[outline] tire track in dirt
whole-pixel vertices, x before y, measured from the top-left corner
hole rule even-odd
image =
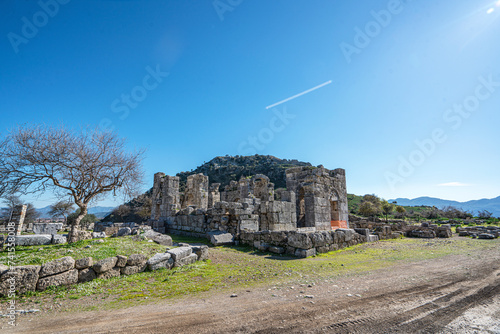
[[[500,293],[499,256],[496,252],[472,264],[469,258],[451,257],[394,268],[391,272],[379,271],[369,275],[339,280],[336,285],[353,287],[365,285],[363,297],[345,296],[350,290],[336,290],[327,284],[319,284],[310,290],[315,294],[314,300],[297,299],[293,290],[282,291],[280,299],[270,298],[270,292],[265,288],[247,294],[241,293],[238,298],[229,298],[225,295],[215,295],[204,300],[177,301],[172,305],[146,305],[129,309],[98,312],[85,312],[38,319],[31,323],[22,323],[14,333],[184,333],[367,333],[416,333],[439,332],[468,309],[480,305],[490,307],[492,298]],[[415,268],[419,268],[420,279],[413,280]],[[455,269],[451,270],[450,262]]]

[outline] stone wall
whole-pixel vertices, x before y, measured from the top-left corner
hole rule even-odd
[[[433,224],[423,223],[419,226],[414,225],[412,226],[407,226],[405,229],[405,233],[407,237],[422,238],[437,238],[435,237],[444,238],[451,238],[453,234],[452,233],[450,225],[446,224],[440,226]]]
[[[304,232],[288,231],[277,232],[279,231],[243,232],[239,235],[240,243],[254,247],[262,251],[267,251],[279,254],[285,254],[294,255],[298,257],[306,257],[314,255],[317,253],[324,253],[359,244],[367,241],[367,236],[357,233],[352,229],[338,229],[330,231]]]
[[[296,231],[300,228],[309,228],[328,231],[341,226],[348,227],[347,196],[344,169],[330,171],[321,166],[292,168],[286,171],[287,189],[274,189],[274,185],[267,176],[260,174],[231,181],[220,193],[218,183],[210,185],[208,177],[202,174],[188,176],[184,193],[179,193],[179,178],[157,173],[154,177],[152,218],[151,225],[154,229],[162,233],[171,233],[196,236],[203,236],[210,232],[227,232],[236,236],[243,231]]]
[[[297,227],[314,227],[318,230],[329,230],[333,227],[343,226],[348,227],[348,217],[347,194],[345,176],[345,170],[341,169],[327,170],[321,166],[318,168],[310,168],[306,167],[292,168],[286,170],[287,186],[287,190],[295,192],[296,198],[297,222]]]
[[[464,227],[457,227],[456,230],[458,234],[459,232],[459,236],[465,236],[478,237],[482,235],[486,238],[496,238],[500,237],[500,227],[494,226],[468,226]],[[490,236],[492,237],[485,236],[485,234]]]
[[[42,291],[51,286],[64,286],[91,281],[97,278],[107,279],[124,275],[130,275],[148,270],[152,271],[164,268],[169,269],[194,263],[208,258],[208,246],[182,246],[163,253],[158,253],[149,259],[143,254],[133,254],[127,257],[120,255],[100,260],[96,262],[90,257],[76,260],[69,256],[40,265],[32,265],[9,267],[0,264],[0,296],[7,296],[15,291],[20,295],[29,291]]]

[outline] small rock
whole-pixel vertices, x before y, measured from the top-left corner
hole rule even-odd
[[[150,242],[150,243],[154,241],[150,239],[147,241]]]
[[[67,253],[73,253],[74,251],[70,249],[71,250],[67,250]]]
[[[92,246],[90,245],[88,245],[83,248],[92,248]]]
[[[233,294],[229,297],[232,298],[238,297],[238,295],[237,294]]]
[[[304,298],[308,298],[311,299],[315,297],[312,295],[305,295]]]
[[[348,297],[352,297],[354,295],[350,294],[347,294]]]
[[[355,294],[356,297],[361,297],[359,298],[363,297],[359,294]]]

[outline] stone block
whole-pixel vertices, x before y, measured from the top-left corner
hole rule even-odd
[[[263,251],[263,252],[268,250],[270,246],[270,244],[263,242],[258,242],[258,246],[256,248],[261,251]]]
[[[367,238],[367,242],[375,242],[379,241],[379,237],[376,235],[368,235]]]
[[[147,258],[144,254],[133,254],[129,256],[127,260],[127,266],[136,266],[140,267],[144,266],[147,262],[148,259]]]
[[[79,259],[75,261],[75,268],[78,269],[83,269],[88,268],[93,266],[93,258],[91,257],[84,257],[86,258]]]
[[[369,230],[370,229],[364,228],[356,228],[354,229],[356,233],[367,236],[370,235]]]
[[[54,244],[62,244],[67,243],[67,237],[65,235],[55,234],[53,236],[52,234],[52,239],[51,243]]]
[[[493,234],[487,233],[481,233],[477,235],[478,239],[495,239],[495,236]]]
[[[330,250],[330,246],[321,246],[316,248],[318,254],[319,253],[328,253]]]
[[[233,244],[234,242],[234,237],[233,235],[229,233],[225,233],[218,231],[214,232],[209,232],[208,234],[210,237],[210,242],[215,246],[227,244]]]
[[[195,253],[198,257],[198,261],[202,261],[208,259],[209,251],[209,247],[205,245],[202,245],[198,246],[191,246],[192,250],[192,253]]]
[[[288,236],[288,242],[287,244],[292,247],[303,249],[309,249],[313,247],[313,244],[311,238],[310,238],[308,233],[290,233]]]
[[[95,272],[92,268],[85,268],[78,271],[78,282],[81,283],[88,282],[93,280],[97,278],[97,276]]]
[[[131,235],[131,233],[132,231],[130,227],[122,227],[118,230],[117,235],[119,237]]]
[[[343,232],[345,236],[345,242],[348,242],[352,240],[355,232],[353,229],[348,229],[340,228],[335,231],[339,232]]]
[[[279,231],[274,231],[270,233],[271,239],[273,243],[284,244],[286,244],[287,240],[287,234],[283,232]]]
[[[114,267],[104,272],[98,273],[97,278],[102,279],[107,279],[120,276],[120,269],[122,269],[118,267]]]
[[[310,237],[312,241],[313,245],[313,247],[319,247],[327,245],[324,237],[322,233],[318,232],[317,232],[315,233],[310,234]]]
[[[437,233],[437,237],[442,238],[451,238],[453,235],[451,229],[452,228],[445,228],[439,227]]]
[[[44,235],[17,235],[15,238],[15,245],[18,246],[32,246],[47,245],[51,244],[52,240],[52,235],[48,234]]]
[[[57,286],[74,284],[78,282],[78,269],[72,269],[55,275],[49,276],[43,278],[39,278],[36,289],[40,291],[44,291],[46,289],[50,286]]]
[[[171,258],[168,259],[168,260],[154,264],[150,265],[148,265],[149,270],[153,271],[158,270],[163,268],[170,269],[172,268],[174,264],[174,260]]]
[[[172,246],[173,244],[172,238],[170,236],[156,232],[152,230],[150,230],[145,233],[144,234],[145,237],[152,240],[156,243],[165,246]]]
[[[150,265],[154,265],[168,260],[171,258],[171,254],[169,253],[157,253],[149,259],[147,261],[148,266]]]
[[[190,254],[190,255],[179,260],[174,262],[174,267],[179,267],[195,263],[197,261],[198,257],[196,254]]]
[[[34,223],[33,226],[33,232],[37,235],[45,235],[47,234],[54,235],[56,234],[62,229],[63,225],[62,223]]]
[[[105,273],[115,267],[117,261],[117,257],[111,257],[99,261],[94,264],[92,268],[94,269],[97,274]]]
[[[0,276],[0,296],[8,296],[11,287],[11,283],[15,282],[14,286],[16,291],[21,294],[25,293],[28,291],[35,291],[37,282],[39,277],[38,275],[41,268],[41,266],[33,265],[29,265],[25,266],[17,266],[10,270],[4,271],[3,275]]]
[[[123,275],[130,275],[135,274],[141,272],[143,272],[146,268],[147,266],[145,262],[144,264],[138,265],[134,265],[130,266],[128,265],[122,268],[120,268],[120,273]]]
[[[93,231],[96,232],[101,232],[105,231],[106,228],[114,226],[112,222],[97,222],[94,224],[94,228]]]
[[[104,232],[92,232],[92,238],[104,238],[106,237],[106,233]]]
[[[277,246],[270,246],[269,249],[270,252],[278,254],[282,254],[285,253],[285,248]]]
[[[174,261],[174,262],[178,262],[184,258],[190,256],[192,253],[192,248],[190,247],[178,247],[180,248],[175,248],[171,250],[168,250],[167,253],[169,253]]]
[[[77,241],[92,239],[92,233],[87,231],[79,230],[75,232],[75,236]],[[71,236],[68,237],[71,239]],[[71,235],[71,233],[68,234]]]
[[[128,258],[125,256],[121,255],[117,255],[117,261],[115,265],[116,267],[120,267],[121,268],[126,266]]]
[[[259,229],[259,224],[258,220],[241,220],[240,223],[240,230],[245,231],[258,231]]]
[[[315,248],[307,249],[303,249],[298,248],[295,252],[295,256],[302,258],[310,257],[311,256],[316,255],[316,250]]]
[[[39,273],[39,277],[41,278],[52,275],[58,274],[69,270],[74,268],[75,266],[75,261],[72,257],[68,256],[62,258],[52,261],[51,261],[41,266],[41,269]]]

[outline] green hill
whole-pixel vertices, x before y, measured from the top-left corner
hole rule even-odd
[[[210,183],[221,183],[221,190],[233,180],[237,181],[241,178],[258,174],[263,174],[269,177],[271,182],[275,183],[275,188],[286,188],[286,178],[285,171],[287,168],[303,166],[312,166],[307,162],[303,162],[296,160],[280,159],[276,157],[267,155],[255,155],[253,156],[221,156],[217,157],[189,172],[181,172],[176,175],[180,177],[181,189],[183,189],[188,176],[195,174],[201,173],[208,176]]]

